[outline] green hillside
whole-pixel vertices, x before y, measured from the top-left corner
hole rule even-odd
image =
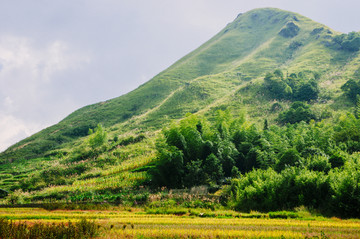
[[[349,99],[341,88],[350,78],[359,79],[360,65],[359,41],[360,37],[358,33],[342,34],[298,14],[271,8],[257,9],[241,14],[210,40],[135,90],[117,98],[84,107],[74,112],[60,122],[12,146],[0,155],[0,188],[11,191],[19,189],[27,191],[33,200],[48,198],[63,199],[65,194],[76,197],[90,191],[92,199],[95,195],[101,199],[99,192],[112,191],[147,184],[149,179],[148,170],[152,169],[159,159],[158,144],[164,140],[160,130],[183,119],[188,112],[208,119],[210,123],[215,121],[219,110],[225,110],[248,126],[263,128],[264,120],[270,125],[281,125],[298,122],[295,114],[300,110],[292,102],[303,101],[301,109],[310,115],[303,121],[331,122],[347,112],[353,112],[355,104]],[[89,129],[95,129],[99,124],[103,125],[96,132],[89,136]],[[99,137],[99,144],[91,143],[91,137]],[[100,133],[104,129],[108,137],[101,139]],[[295,122],[290,121],[290,117],[295,117]],[[308,88],[313,93],[310,97]]]
[[[136,127],[130,125],[129,128],[158,129],[169,119],[181,118],[186,112],[195,112],[223,97],[227,95],[246,82],[253,80],[276,68],[282,68],[288,71],[297,71],[301,69],[315,69],[320,72],[330,72],[335,71],[347,64],[350,54],[331,50],[325,46],[324,42],[334,34],[331,30],[300,15],[275,9],[258,9],[238,16],[237,18],[213,38],[137,89],[127,94],[111,100],[84,107],[71,114],[59,123],[40,132],[14,145],[1,155],[2,160],[6,159],[31,158],[43,155],[47,151],[58,147],[62,144],[87,135],[89,128],[94,128],[99,122],[107,128],[118,123],[129,122],[133,118],[147,113],[147,117],[142,119]],[[280,30],[286,28],[288,23],[295,23],[300,29],[298,35],[291,37],[286,37],[279,35]],[[324,28],[317,34],[311,34],[313,30]],[[154,112],[153,107],[158,107]],[[334,57],[340,58],[334,61]]]

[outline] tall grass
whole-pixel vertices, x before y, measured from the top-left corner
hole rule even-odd
[[[16,222],[10,221],[6,219],[0,219],[0,238],[5,239],[45,239],[49,238],[54,239],[82,239],[93,238],[97,236],[99,227],[93,222],[88,221],[85,219],[75,223],[67,222],[69,223],[64,223],[54,224],[56,223],[49,224],[37,222],[31,225],[25,222]]]

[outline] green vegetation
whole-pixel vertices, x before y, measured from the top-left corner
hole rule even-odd
[[[291,124],[298,123],[302,121],[309,123],[311,120],[315,120],[317,119],[315,114],[311,111],[310,106],[302,102],[295,102],[293,103],[292,103],[289,109],[280,113],[278,117],[278,122],[282,124],[290,123]]]
[[[301,72],[297,74],[293,73],[288,76],[289,77],[284,78],[283,73],[279,70],[275,70],[274,73],[269,73],[265,76],[264,80],[264,84],[265,88],[269,91],[271,98],[278,99],[285,99],[299,101],[308,101],[315,100],[318,98],[319,90],[317,81],[320,77],[317,73],[309,72]],[[311,77],[310,79],[306,79],[307,77]]]
[[[360,176],[359,158],[360,144],[360,120],[349,114],[342,117],[333,124],[321,122],[300,123],[281,127],[273,125],[262,131],[257,129],[255,125],[249,124],[243,118],[235,119],[227,112],[219,111],[213,124],[192,114],[188,116],[177,124],[172,125],[164,131],[165,140],[157,146],[158,158],[155,168],[151,171],[153,183],[157,186],[166,186],[170,188],[180,188],[201,185],[207,185],[211,187],[224,183],[224,178],[232,177],[237,179],[232,180],[231,186],[225,194],[231,206],[237,209],[248,211],[253,210],[268,211],[286,209],[293,209],[302,205],[312,208],[344,217],[357,217],[360,212],[360,194],[358,183]]]
[[[297,14],[275,9],[257,9],[240,15],[210,40],[137,89],[123,96],[79,109],[60,122],[14,145],[0,155],[0,196],[3,203],[13,204],[46,203],[51,208],[87,208],[82,203],[93,203],[94,208],[106,200],[109,204],[147,207],[147,213],[170,213],[192,216],[216,215],[207,211],[205,215],[197,210],[230,208],[242,211],[256,210],[260,211],[295,210],[300,207],[305,207],[312,211],[344,217],[359,217],[360,199],[359,185],[360,115],[360,99],[358,33],[341,34]],[[187,196],[167,199],[161,198],[164,191],[171,189],[190,190]],[[191,199],[196,193],[191,190],[205,186],[208,201],[204,203]],[[275,212],[267,215],[272,218],[293,217],[291,213]],[[151,200],[160,193],[160,200]]]
[[[99,124],[95,130],[95,132],[91,129],[89,129],[89,132],[90,136],[88,140],[90,146],[93,150],[100,147],[104,145],[107,139],[107,134],[104,130],[103,127]]]
[[[279,32],[279,36],[280,35],[284,37],[290,38],[294,37],[299,34],[298,33],[300,29],[295,23],[291,22],[290,22]]]
[[[358,98],[357,98],[360,93],[360,80],[356,81],[352,79],[348,80],[341,88],[344,92],[344,93],[353,103],[357,103]]]
[[[337,36],[333,38],[333,42],[334,46],[340,49],[344,49],[345,50],[354,52],[355,51],[359,51],[360,47],[360,33],[358,32],[351,32],[348,34],[342,34]]]

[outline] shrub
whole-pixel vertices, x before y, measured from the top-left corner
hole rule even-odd
[[[229,188],[227,194],[231,196],[230,204],[237,210],[244,211],[256,210],[261,211],[267,211],[276,210],[280,207],[277,203],[278,199],[276,201],[278,188],[281,183],[282,177],[271,168],[266,170],[255,170],[248,173],[244,176],[237,179],[233,179]]]
[[[269,218],[278,218],[282,219],[295,218],[299,218],[299,216],[296,212],[282,211],[279,211],[275,212],[269,212]]]
[[[300,29],[295,23],[291,22],[287,23],[286,27],[282,29],[279,33],[279,35],[280,35],[287,38],[291,38],[296,36],[300,30]]]
[[[94,149],[99,147],[105,144],[107,138],[107,134],[104,129],[100,124],[98,124],[96,130],[95,128],[95,133],[91,128],[89,131],[90,136],[89,137],[88,142],[91,148]]]
[[[8,203],[13,205],[16,204],[20,204],[24,203],[24,195],[21,189],[15,191],[14,192],[9,194],[6,198],[8,202]]]
[[[248,173],[238,179],[233,179],[230,186],[225,190],[225,197],[229,197],[229,205],[237,210],[244,211],[256,210],[259,211],[273,211],[287,209],[291,210],[302,205],[312,208],[321,208],[329,203],[331,190],[328,176],[321,172],[311,171],[292,167],[288,167],[280,173],[276,173],[273,169],[261,170],[255,170]]]
[[[288,123],[292,124],[301,122],[302,121],[303,121],[309,124],[310,120],[315,120],[317,119],[314,113],[313,113],[308,105],[302,102],[294,102],[290,107],[290,109],[284,112],[280,113],[278,119],[277,119],[279,123],[284,124]]]
[[[276,102],[271,106],[271,107],[270,111],[273,112],[277,112],[283,109],[282,105],[280,103]]]
[[[324,156],[317,155],[312,158],[309,158],[307,168],[310,170],[315,171],[328,173],[330,170],[332,165],[331,164],[329,161],[329,159],[325,156]]]
[[[360,81],[356,81],[352,79],[349,79],[342,87],[341,85],[341,89],[348,98],[354,103],[355,103],[357,99],[357,95],[360,95]]]
[[[311,208],[315,208],[326,207],[326,205],[329,200],[328,198],[330,194],[330,186],[328,178],[323,172],[312,171],[306,170],[300,170],[294,181],[297,192],[298,198],[297,206],[303,205]]]

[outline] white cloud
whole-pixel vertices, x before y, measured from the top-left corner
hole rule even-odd
[[[58,80],[57,76],[66,72],[78,69],[89,63],[90,59],[88,55],[77,51],[73,49],[64,41],[56,40],[43,45],[36,45],[30,38],[7,35],[0,37],[0,124],[0,150],[3,150],[10,145],[15,142],[34,133],[42,128],[48,126],[50,122],[54,121],[54,113],[49,112],[49,115],[38,115],[42,112],[46,111],[46,107],[51,108],[50,98],[59,93],[52,85]],[[57,85],[62,85],[58,81]],[[70,104],[67,99],[63,99]]]
[[[22,120],[15,117],[11,115],[0,115],[0,127],[1,131],[0,134],[1,134],[0,141],[0,153],[12,144],[24,138],[29,136],[35,132],[39,131],[43,126],[40,124],[33,124],[28,122],[26,123]]]
[[[7,109],[12,109],[13,107],[13,100],[8,96],[7,96],[4,101],[4,104],[3,104],[6,110]]]
[[[49,82],[53,74],[60,71],[71,68],[75,68],[79,66],[79,63],[90,62],[89,58],[73,52],[66,43],[58,40],[52,42],[45,46],[37,46],[32,43],[30,39],[24,37],[8,36],[0,37],[0,62],[1,66],[0,79],[1,82],[6,80],[16,81],[20,81],[26,78],[28,84]]]

